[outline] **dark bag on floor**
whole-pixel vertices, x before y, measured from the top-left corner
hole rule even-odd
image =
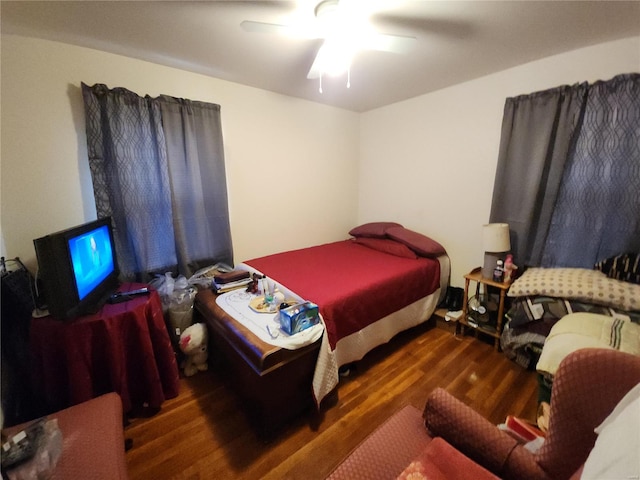
[[[463,300],[464,292],[463,288],[458,287],[454,287],[448,286],[446,294],[442,307],[450,311],[457,311],[462,309],[463,303],[462,305]]]

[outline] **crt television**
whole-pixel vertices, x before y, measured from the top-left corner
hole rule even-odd
[[[61,320],[75,317],[97,311],[117,288],[119,284],[118,278],[119,272],[117,264],[111,219],[107,217],[44,236],[33,241],[38,263],[37,281],[42,288],[48,311],[53,317]]]

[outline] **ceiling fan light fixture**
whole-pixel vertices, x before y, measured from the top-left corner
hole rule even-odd
[[[313,39],[324,39],[307,74],[307,79],[314,80],[319,78],[321,84],[323,75],[336,76],[347,73],[347,89],[350,85],[350,68],[355,55],[362,50],[372,50],[396,53],[406,53],[416,41],[414,37],[378,33],[370,22],[373,3],[392,0],[322,0],[311,9],[311,4],[319,0],[297,0],[299,4],[290,21],[283,25],[250,21],[241,22],[242,29],[250,32],[269,33],[278,33],[295,37]]]
[[[322,35],[325,39],[317,54],[314,66],[317,70],[320,78],[320,91],[322,92],[321,79],[322,75],[337,76],[347,73],[347,87],[350,88],[350,68],[353,57],[362,46],[363,39],[367,37],[371,29],[367,21],[362,21],[362,15],[353,15],[357,12],[348,6],[348,2],[339,3],[338,0],[325,0],[316,6],[315,13]]]
[[[340,41],[336,41],[332,39],[327,39],[323,44],[319,50],[317,59],[320,71],[324,74],[331,76],[337,76],[345,73],[350,67],[354,52],[350,49],[346,47]]]
[[[350,81],[351,75],[350,66],[348,66],[346,72],[347,70],[347,81],[346,85],[347,89],[349,89],[351,85]],[[323,73],[322,70],[319,74],[319,93],[323,93],[322,83],[322,79]]]

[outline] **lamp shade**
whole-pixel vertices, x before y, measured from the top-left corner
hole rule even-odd
[[[492,278],[498,260],[504,260],[504,254],[510,250],[510,242],[509,225],[505,223],[491,223],[483,225],[483,239],[484,261],[482,272],[483,278]]]
[[[484,252],[505,252],[509,251],[511,247],[510,243],[509,226],[507,223],[491,223],[483,225],[483,246]]]

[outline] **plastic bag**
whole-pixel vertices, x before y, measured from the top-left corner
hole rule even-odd
[[[195,287],[189,285],[188,281],[184,275],[180,275],[174,279],[170,271],[157,277],[150,282],[150,285],[157,290],[160,296],[165,317],[171,329],[171,333],[175,335],[175,339],[179,338],[181,333],[193,323],[193,306],[197,290]]]
[[[182,332],[193,323],[193,306],[197,290],[196,288],[187,286],[187,288],[175,289],[169,298],[168,315],[169,313],[169,322],[178,339]],[[186,277],[181,277],[185,279],[186,286]]]
[[[173,292],[175,284],[175,281],[172,276],[171,272],[167,272],[164,276],[159,276],[155,278],[149,282],[151,286],[157,290],[160,296],[164,302],[164,298],[169,297]]]
[[[44,480],[49,478],[59,459],[62,452],[63,441],[61,429],[58,427],[57,418],[50,420],[46,420],[43,425],[42,432],[38,441],[37,449],[33,457],[18,466],[7,471],[7,475],[10,480]]]
[[[149,284],[158,291],[162,301],[164,310],[166,310],[170,306],[174,292],[187,289],[189,288],[189,283],[184,275],[180,275],[174,279],[170,271],[160,276],[153,279]]]
[[[187,280],[185,276],[184,275],[180,275],[175,279],[174,284],[174,291],[176,290],[180,290],[187,289],[189,285]]]

